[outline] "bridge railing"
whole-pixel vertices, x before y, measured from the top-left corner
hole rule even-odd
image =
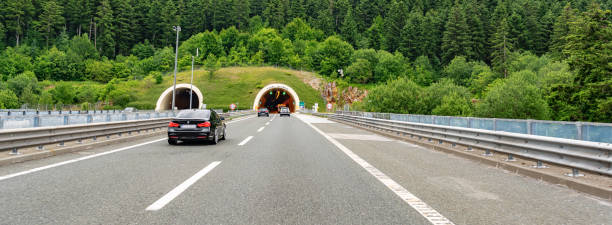
[[[573,168],[571,175],[579,176],[578,168],[611,176],[612,172],[612,144],[533,135],[497,130],[491,130],[453,126],[436,124],[434,120],[440,122],[439,118],[432,119],[431,123],[419,122],[421,123],[395,120],[389,118],[396,118],[390,114],[384,113],[352,112],[343,112],[339,111],[330,118],[356,125],[404,135],[408,135],[412,138],[424,139],[430,142],[449,143],[453,146],[458,145],[465,146],[469,149],[474,148],[484,150],[486,154],[492,151],[508,154],[508,159],[513,159],[514,156],[537,160],[540,166],[542,161]]]
[[[5,129],[9,129],[32,128],[41,127],[62,126],[84,124],[125,121],[161,118],[166,118],[174,116],[173,111],[165,111],[161,112],[149,111],[127,112],[115,111],[116,112],[111,111],[85,111],[81,112],[77,111],[47,111],[42,113],[40,112],[34,114],[20,113],[3,116],[0,116],[0,130]]]
[[[480,129],[494,131],[500,131],[523,134],[587,141],[595,142],[612,143],[612,124],[608,123],[576,122],[533,120],[506,119],[492,118],[460,117],[425,115],[380,113],[349,111],[337,111],[336,114],[352,115],[383,119],[409,122],[457,127]]]

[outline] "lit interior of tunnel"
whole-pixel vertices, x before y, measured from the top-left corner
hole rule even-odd
[[[289,91],[281,88],[274,88],[266,91],[260,99],[259,104],[259,108],[266,108],[272,113],[278,113],[280,107],[285,106],[289,108],[291,112],[295,112],[296,108],[295,106],[296,102],[295,98],[291,95]]]
[[[191,86],[182,84],[180,85],[177,84],[176,91],[175,107],[179,110],[184,109],[189,109],[190,101],[190,96]],[[160,111],[167,110],[172,110],[172,87],[170,87],[160,95],[156,106],[156,110]],[[193,85],[192,104],[192,108],[197,109],[201,107],[202,101],[202,95],[200,91]]]

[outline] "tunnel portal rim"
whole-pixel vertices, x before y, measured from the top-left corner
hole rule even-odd
[[[194,85],[189,84],[185,83],[180,83],[182,84],[176,84],[176,89],[189,89],[193,90],[193,93],[197,95],[198,101],[198,108],[203,106],[203,95],[199,88],[198,88]],[[156,105],[155,111],[171,110],[173,109],[163,109],[164,102],[165,101],[163,100],[172,95],[173,86],[171,86],[163,92],[162,93],[159,97],[157,102]]]
[[[253,103],[253,110],[258,110],[259,108],[259,102],[266,92],[273,89],[282,89],[288,91],[289,95],[293,98],[295,102],[294,105],[294,111],[297,111],[296,112],[300,109],[299,106],[300,101],[299,97],[294,89],[289,86],[285,84],[279,83],[275,83],[267,85],[260,90],[256,96]]]

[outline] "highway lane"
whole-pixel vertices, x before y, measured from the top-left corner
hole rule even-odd
[[[306,123],[310,123],[335,141],[347,148],[457,224],[612,224],[612,208],[609,202],[594,199],[567,189],[506,173],[500,170],[376,135],[369,132],[300,114],[301,121],[296,116],[279,118],[253,118],[230,124],[228,128],[229,139],[215,146],[195,144],[169,146],[164,140],[131,149],[0,181],[0,224],[259,224],[430,224],[427,220],[380,181]],[[155,212],[145,209],[216,161],[219,163]],[[0,168],[0,176],[68,158],[72,156],[62,156],[57,158],[23,163]]]

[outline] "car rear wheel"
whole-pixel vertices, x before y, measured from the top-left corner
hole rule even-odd
[[[168,139],[168,143],[171,145],[176,145],[177,144],[177,140]]]

